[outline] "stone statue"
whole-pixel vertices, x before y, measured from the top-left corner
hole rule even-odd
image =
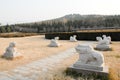
[[[59,47],[61,45],[58,43],[59,37],[55,37],[55,39],[52,39],[49,45],[51,47]]]
[[[102,37],[96,37],[96,39],[98,42],[102,41]]]
[[[7,48],[6,49],[5,53],[3,55],[4,58],[11,59],[19,57],[21,57],[23,56],[19,53],[17,51],[15,47],[16,47],[16,43],[15,42],[11,42]]]
[[[109,42],[110,44],[111,42],[111,37],[109,35],[108,37],[105,35],[101,36],[103,37],[103,40],[108,40]]]
[[[72,35],[74,36],[70,36],[70,41],[72,42],[76,42],[77,41],[76,36],[77,35]]]
[[[59,40],[59,37],[55,37],[55,40]]]
[[[109,36],[110,37],[106,37],[106,35],[101,36],[103,37],[103,39],[100,37],[96,37],[96,39],[98,42],[97,46],[96,44],[96,49],[101,50],[108,50],[112,47],[110,47],[111,37]]]
[[[107,37],[110,43],[112,43],[111,38],[109,35],[108,37]]]
[[[88,45],[80,44],[76,47],[75,48],[76,50],[79,54],[79,59],[78,60],[73,66],[77,68],[85,69],[92,70],[96,70],[100,71],[103,70],[104,63],[104,59],[103,54],[94,50],[92,46]]]

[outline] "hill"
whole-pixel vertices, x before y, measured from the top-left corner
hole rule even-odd
[[[55,19],[47,20],[39,22],[35,22],[35,23],[48,22],[64,22],[71,21],[80,20],[93,19],[98,19],[99,18],[104,19],[105,16],[103,15],[87,15],[73,14],[69,14]]]
[[[74,30],[78,30],[76,31],[83,29],[108,29],[112,27],[113,29],[120,28],[120,15],[86,15],[74,14],[70,14],[68,15],[67,15],[54,19],[42,21],[34,22],[30,23],[26,23],[11,25],[6,25],[6,27],[0,27],[0,32],[16,31],[20,32],[18,31],[23,32],[39,32],[37,33],[45,32],[43,33],[50,32],[70,32]],[[9,28],[9,26],[12,26],[12,28]],[[13,30],[10,30],[11,29]]]

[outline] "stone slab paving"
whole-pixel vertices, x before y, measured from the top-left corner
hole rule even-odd
[[[10,71],[8,71],[0,72],[0,80],[36,80],[40,77],[39,76],[43,75],[47,75],[48,74],[44,74],[49,70],[54,70],[54,69],[56,65],[54,64],[57,64],[61,62],[62,61],[64,61],[64,59],[69,57],[75,54],[76,52],[74,48],[70,48],[72,49],[69,49],[63,52],[61,52],[55,55],[42,59],[35,61],[29,64],[27,64],[23,66],[17,67],[17,68]]]

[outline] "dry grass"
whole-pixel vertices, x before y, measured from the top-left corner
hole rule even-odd
[[[120,32],[120,29],[103,29],[99,30],[80,30],[76,32]]]
[[[120,55],[119,51],[120,53],[120,49],[119,45],[120,47],[120,42],[114,42],[110,45],[112,45],[113,51],[102,51],[105,59],[105,63],[106,63],[105,65],[109,67],[109,80],[120,80],[120,66],[119,68],[120,64]],[[50,73],[46,74],[49,76],[46,77],[45,75],[44,78],[47,78],[47,80],[96,80],[94,76],[90,76],[89,78],[82,75],[75,77],[72,75],[73,76],[68,76],[65,74],[65,70],[77,60],[79,55],[77,54],[75,54],[75,55],[69,58],[64,60],[64,62],[62,62],[58,65],[56,65],[56,70],[50,71],[52,73],[48,74]],[[107,80],[105,79],[97,79],[100,80]],[[40,80],[40,79],[41,78],[37,79]],[[71,74],[73,73],[68,73]]]
[[[109,51],[103,52],[103,53],[105,57],[105,61],[106,65],[108,65],[110,68],[110,76],[111,80],[120,80],[120,66],[119,68],[120,64],[120,42],[114,42],[110,45],[112,45],[113,51]]]
[[[23,33],[17,32],[13,32],[11,33],[0,33],[0,37],[8,38],[17,37],[21,37],[32,36],[39,35],[36,33]]]
[[[47,56],[49,56],[65,50],[75,46],[78,42],[73,43],[66,40],[67,41],[63,40],[58,41],[63,45],[61,47],[55,48],[53,47],[51,48],[47,46],[50,42],[50,40],[46,40],[45,41],[44,36],[35,36],[31,37],[15,38],[0,38],[1,43],[0,46],[0,55],[2,55],[3,54],[6,47],[8,46],[9,42],[14,41],[18,43],[17,45],[18,51],[19,52],[23,54],[24,56],[23,58],[15,60],[8,60],[1,58],[0,57],[0,62],[1,66],[0,67],[0,71],[3,71],[10,70],[17,67],[18,66],[24,65],[33,61],[44,58]],[[102,51],[104,56],[106,65],[109,66],[110,70],[110,74],[109,76],[110,80],[120,80],[120,49],[120,42],[112,42],[111,46],[113,50],[111,51]],[[69,66],[73,64],[78,58],[78,54],[75,54],[75,55],[66,59],[62,62],[58,64],[54,64],[56,65],[56,68],[54,70],[50,71],[45,75],[40,76],[38,80],[42,80],[43,78],[47,80],[75,80],[75,78],[71,76],[66,76],[65,72],[64,72],[67,68]],[[86,79],[82,77],[77,77],[76,80],[89,80],[91,79]],[[81,42],[82,44],[82,41],[78,41]],[[95,43],[93,46],[96,45]],[[93,80],[92,78],[91,80]]]
[[[65,50],[75,46],[75,44],[79,44],[77,42],[73,43],[72,43],[68,41],[62,40],[58,41],[60,42],[62,46],[58,47],[59,48],[53,47],[48,47],[48,45],[50,42],[50,40],[46,40],[44,39],[44,35],[39,35],[41,36],[24,37],[20,38],[22,37],[18,38],[0,38],[0,43],[1,41],[0,48],[0,56],[2,56],[5,51],[6,47],[8,47],[9,43],[15,41],[17,43],[17,47],[18,53],[19,51],[22,55],[23,53],[23,58],[19,59],[12,60],[2,59],[4,58],[0,57],[0,71],[3,71],[10,70],[17,67],[18,66],[24,65],[33,61],[44,58],[48,56],[52,55]]]

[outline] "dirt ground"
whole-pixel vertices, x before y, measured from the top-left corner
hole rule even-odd
[[[79,43],[77,42],[72,42],[65,40],[67,41],[63,40],[61,40],[58,42],[62,45],[59,47],[48,47],[48,46],[50,42],[50,40],[48,40],[44,39],[44,35],[39,35],[41,36],[24,37],[18,38],[0,38],[0,43],[1,41],[0,48],[0,56],[2,56],[5,51],[6,47],[8,47],[9,43],[14,41],[14,42],[18,43],[16,45],[17,51],[23,55],[23,58],[19,59],[11,60],[2,59],[4,58],[0,57],[0,71],[4,71],[12,69],[17,67],[18,66],[26,64],[36,60],[41,59],[46,57],[57,53],[62,51],[66,51],[65,50],[75,46],[75,45]]]
[[[105,62],[105,66],[108,66],[109,70],[109,76],[110,80],[120,80],[120,66],[119,68],[120,64],[120,41],[116,42],[113,41],[111,45],[110,43],[112,50],[113,51],[99,51],[103,53]],[[57,65],[56,68],[54,71],[50,71],[52,72],[48,75],[52,75],[52,77],[53,79],[50,79],[50,77],[48,78],[51,80],[73,80],[74,78],[70,76],[66,76],[63,72],[70,66],[78,60],[79,56],[79,54],[75,54],[75,55],[68,58],[63,61],[65,62],[61,62],[58,67]],[[94,46],[98,43],[96,42],[94,42],[93,46],[96,47]],[[81,80],[82,79],[77,78],[79,79],[77,80]],[[83,78],[82,80],[85,80]]]
[[[64,51],[70,48],[74,47],[79,43],[84,43],[84,41],[72,42],[71,42],[67,40],[59,40],[59,43],[62,45],[59,47],[48,47],[48,45],[50,42],[51,41],[46,39],[45,40],[44,35],[39,35],[41,36],[24,37],[16,38],[0,38],[0,56],[5,52],[6,47],[8,47],[9,43],[14,41],[15,42],[17,43],[17,48],[18,52],[20,52],[23,56],[23,58],[19,59],[11,60],[7,60],[3,58],[0,57],[0,66],[0,71],[5,71],[13,69],[19,66],[24,65],[36,60],[42,59],[46,57],[51,55],[56,54],[59,52]],[[103,53],[105,60],[105,65],[109,67],[112,71],[113,76],[117,79],[120,79],[120,66],[119,68],[120,64],[120,41],[113,41],[112,44],[110,44],[112,48],[112,51],[100,51]],[[62,62],[62,66],[60,66],[60,71],[61,69],[60,73],[61,72],[76,61],[78,57],[78,54],[76,54],[76,55],[68,59],[64,62]],[[98,42],[94,42],[93,46],[95,46],[97,43]],[[52,73],[56,73],[58,72],[54,72]],[[63,68],[64,66],[64,69]]]

